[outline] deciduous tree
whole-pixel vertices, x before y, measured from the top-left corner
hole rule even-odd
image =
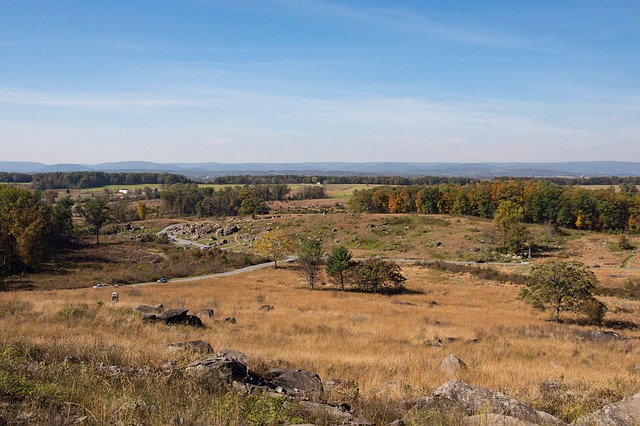
[[[379,293],[392,293],[401,292],[404,288],[404,283],[407,279],[402,275],[400,267],[397,264],[377,258],[371,258],[361,262],[356,262],[349,270],[349,280],[357,290]]]
[[[561,311],[585,311],[586,303],[594,299],[592,294],[597,282],[595,275],[587,266],[579,262],[573,261],[553,260],[533,267],[526,286],[521,291],[520,296],[534,307],[541,310],[552,309],[554,320],[559,321]]]
[[[273,267],[277,269],[277,262],[284,260],[287,256],[295,251],[295,245],[293,240],[290,236],[286,234],[280,229],[275,229],[264,233],[254,242],[253,247],[254,251],[257,253],[268,257],[275,262]]]
[[[316,239],[305,239],[298,246],[297,252],[298,260],[298,273],[307,280],[310,288],[312,291],[322,270],[323,259],[322,258],[322,243]]]
[[[96,244],[99,245],[99,234],[102,227],[110,219],[109,215],[110,211],[107,200],[100,198],[95,198],[75,207],[77,211],[94,231],[96,238]]]
[[[500,203],[494,217],[494,223],[500,235],[500,245],[503,250],[512,253],[517,253],[523,249],[530,238],[527,228],[522,222],[524,216],[522,207],[512,201],[507,200]]]

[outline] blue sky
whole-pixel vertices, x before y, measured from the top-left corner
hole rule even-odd
[[[180,0],[0,0],[0,161],[37,161],[47,163],[96,163],[110,161],[205,162],[394,161],[430,162],[640,160],[640,1],[506,1]]]

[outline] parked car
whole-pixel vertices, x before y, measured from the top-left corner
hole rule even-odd
[[[164,277],[161,278],[156,281],[159,283],[167,283],[169,281],[168,278]]]
[[[94,284],[93,288],[101,288],[108,287],[109,285],[105,283],[99,283],[95,285]]]

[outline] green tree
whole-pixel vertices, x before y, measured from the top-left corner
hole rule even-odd
[[[243,199],[239,210],[239,214],[244,215],[251,215],[254,220],[257,214],[264,214],[268,213],[268,209],[266,203],[264,199],[257,197],[249,197]]]
[[[333,248],[327,260],[326,271],[331,281],[337,285],[339,285],[343,291],[346,279],[346,271],[353,266],[352,254],[344,245]]]
[[[530,303],[533,307],[541,310],[552,309],[554,319],[558,322],[561,311],[583,312],[588,307],[587,303],[594,299],[592,292],[596,286],[597,280],[593,272],[584,264],[574,261],[553,260],[533,267],[527,283],[520,293],[520,297]]]
[[[95,198],[75,207],[77,211],[94,231],[96,238],[96,245],[99,245],[99,234],[101,229],[107,222],[110,218],[109,215],[110,211],[107,200],[100,198]]]
[[[42,201],[39,193],[33,193],[28,190],[0,185],[0,276],[7,275],[23,271],[27,268],[35,266],[44,259],[48,252],[48,233],[51,227],[49,209]]]
[[[509,253],[518,253],[526,246],[530,239],[529,233],[526,227],[522,222],[524,216],[522,207],[512,201],[502,201],[499,205],[494,217],[494,223],[500,235],[500,248]]]
[[[316,239],[305,239],[298,246],[297,253],[299,266],[297,272],[306,279],[312,291],[316,282],[322,270],[323,261],[322,256],[322,243]]]
[[[72,207],[74,202],[69,195],[61,198],[51,207],[51,223],[52,231],[51,240],[55,243],[66,241],[72,237],[74,228],[73,221]]]
[[[349,282],[352,283],[357,290],[362,291],[380,293],[396,293],[404,290],[404,283],[406,279],[402,274],[399,266],[395,263],[376,258],[371,258],[361,262],[355,262],[348,271]]]
[[[275,229],[264,233],[253,243],[253,250],[257,253],[268,257],[274,261],[274,268],[277,269],[277,262],[284,260],[287,256],[295,251],[295,245],[291,237],[285,233],[280,229]]]

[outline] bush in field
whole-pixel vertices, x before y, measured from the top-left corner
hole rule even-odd
[[[594,274],[585,264],[573,261],[553,260],[533,267],[527,285],[521,290],[520,297],[529,302],[534,307],[541,310],[552,309],[554,321],[559,321],[560,311],[584,312],[601,322],[606,308],[604,304],[594,299],[592,292],[595,288],[597,280]],[[597,302],[601,307],[596,307],[594,312],[590,307],[595,307]]]
[[[388,294],[402,292],[405,288],[403,283],[407,280],[402,274],[400,268],[397,264],[377,258],[371,258],[361,262],[356,262],[348,271],[348,280],[353,287],[358,291],[362,291]]]

